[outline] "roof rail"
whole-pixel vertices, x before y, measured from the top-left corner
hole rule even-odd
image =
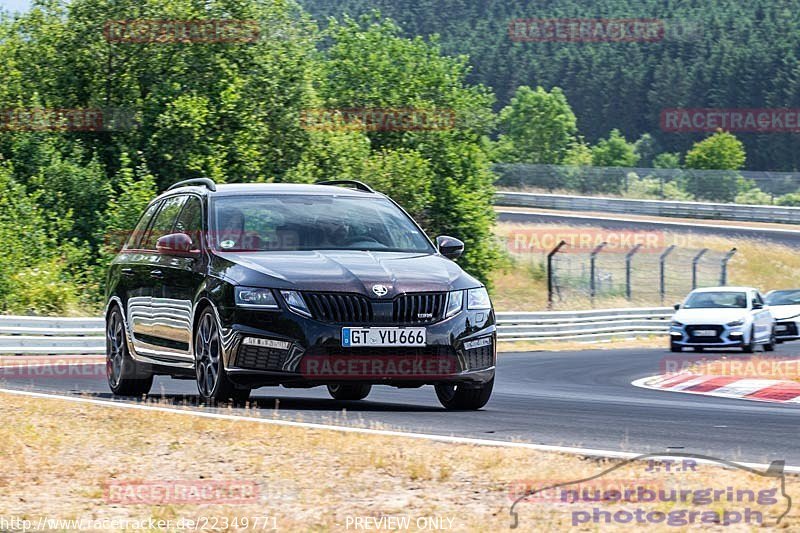
[[[318,185],[346,185],[359,190],[372,193],[377,192],[369,186],[362,182],[354,180],[328,180],[315,183]]]
[[[178,182],[170,186],[167,190],[171,190],[177,188],[194,184],[198,185],[202,185],[209,189],[210,191],[214,192],[217,190],[216,185],[214,181],[208,178],[194,178]]]

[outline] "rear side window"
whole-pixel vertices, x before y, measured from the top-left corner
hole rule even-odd
[[[140,246],[140,248],[148,250],[155,250],[157,240],[164,235],[170,234],[183,205],[187,201],[187,196],[179,196],[171,197],[165,200],[161,209],[156,216],[149,230],[146,238]]]
[[[180,215],[177,220],[173,231],[176,233],[180,232],[189,235],[192,240],[192,249],[200,249],[200,244],[202,228],[202,204],[199,198],[191,195],[186,202]]]
[[[153,216],[161,205],[161,202],[155,202],[147,208],[129,237],[125,244],[125,249],[138,249],[143,238],[152,220]]]

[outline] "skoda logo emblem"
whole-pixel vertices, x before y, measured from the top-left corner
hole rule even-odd
[[[374,285],[372,288],[373,292],[379,297],[385,296],[388,292],[388,288],[386,286],[378,284],[379,285]]]

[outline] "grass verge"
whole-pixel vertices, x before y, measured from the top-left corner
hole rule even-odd
[[[737,251],[729,265],[729,285],[755,286],[765,292],[774,289],[797,287],[800,276],[800,256],[792,247],[771,243],[766,247],[762,241],[744,238],[733,239],[694,234],[663,232],[661,240],[666,243],[690,242],[692,248],[706,248],[723,253],[735,247]],[[547,308],[547,285],[544,253],[514,255],[509,265],[496,271],[493,277],[493,301],[498,311],[540,311]],[[514,232],[534,230],[549,233],[602,231],[612,234],[611,230],[561,225],[505,223],[498,223],[494,234],[502,240]],[[646,299],[634,299],[630,302],[622,297],[597,299],[596,308],[659,306],[652,296]],[[576,296],[558,304],[557,310],[575,310],[592,308],[589,299]],[[656,283],[656,273],[652,273],[648,281],[643,280],[639,283]],[[687,284],[691,280],[690,271],[681,274]],[[640,285],[639,290],[654,287]]]
[[[509,505],[523,490],[595,476],[616,463],[561,454],[528,450],[430,442],[414,439],[268,425],[251,422],[204,419],[180,414],[147,412],[3,394],[0,410],[7,431],[0,441],[0,454],[4,467],[0,475],[0,517],[26,519],[36,523],[42,517],[66,520],[170,520],[173,527],[181,519],[213,518],[242,525],[244,518],[271,517],[279,531],[327,531],[364,530],[365,519],[409,518],[409,531],[429,527],[433,520],[448,531],[493,531],[509,529]],[[580,487],[606,491],[623,486],[693,491],[708,488],[754,491],[775,489],[777,481],[735,470],[702,465],[693,468],[653,471],[647,463],[634,463]],[[557,503],[552,492],[518,506],[522,530],[628,530],[631,524],[575,525],[576,512],[596,510],[616,512],[631,507],[631,503],[598,502]],[[256,487],[248,501],[233,503],[206,499],[201,503],[135,503],[155,493],[140,490],[157,484],[162,488],[177,483],[186,484],[230,483]],[[687,508],[701,512],[741,511],[742,503],[706,504],[698,502],[634,504],[661,513],[676,513]],[[777,496],[775,504],[757,506],[765,521],[772,520],[786,508],[783,499]],[[800,497],[800,479],[789,477],[786,491]],[[652,531],[675,531],[675,525],[648,525]],[[796,509],[783,521],[784,525],[799,523]]]

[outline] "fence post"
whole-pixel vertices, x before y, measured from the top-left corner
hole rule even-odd
[[[697,266],[699,262],[702,258],[709,250],[707,248],[703,248],[693,259],[692,264],[692,290],[697,289]]]
[[[597,256],[607,244],[607,242],[603,242],[598,245],[590,254],[590,296],[592,307],[594,308],[595,299],[596,295],[596,258]]]
[[[677,245],[671,245],[660,255],[659,262],[659,276],[660,280],[659,282],[661,305],[665,305],[664,304],[666,293],[665,267],[665,263],[668,256],[673,252]]]
[[[727,286],[727,270],[728,264],[730,260],[737,251],[737,248],[732,248],[723,258],[721,261],[721,265],[720,286]]]
[[[563,240],[547,255],[547,275],[548,297],[548,309],[552,310],[553,306],[554,278],[552,264],[552,258],[568,243]]]
[[[632,282],[631,278],[632,270],[631,266],[633,257],[639,250],[642,246],[642,244],[637,244],[633,249],[629,251],[626,255],[626,297],[629,302],[632,298]]]

